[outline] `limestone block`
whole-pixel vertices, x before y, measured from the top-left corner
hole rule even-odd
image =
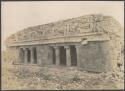
[[[91,71],[99,72],[104,71],[105,66],[104,68],[104,66],[105,62],[102,57],[102,54],[100,50],[99,43],[97,42],[89,42],[88,44],[80,46],[78,50],[80,51],[77,51],[78,56],[78,60],[81,60],[79,61],[80,63],[80,67],[84,68],[84,70]]]

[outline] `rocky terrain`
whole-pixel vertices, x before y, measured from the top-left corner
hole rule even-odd
[[[13,65],[10,63],[4,62],[2,66],[2,89],[7,90],[31,90],[29,89],[36,90],[53,90],[68,89],[72,90],[73,89],[77,89],[81,90],[86,89],[123,89],[124,87],[124,78],[123,73],[122,71],[103,73],[98,73],[86,72],[79,68],[73,67],[57,67],[53,66],[45,67],[41,67],[34,65],[30,66],[22,65]]]

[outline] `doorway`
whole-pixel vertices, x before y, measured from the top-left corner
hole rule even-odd
[[[53,64],[57,64],[56,63],[55,55],[56,57],[55,53],[55,49],[53,47],[52,50],[53,54],[52,52],[53,56]]]
[[[61,45],[60,50],[60,65],[61,65],[65,66],[66,64],[66,50],[63,45],[62,47]]]
[[[31,53],[29,49],[27,47],[27,62],[30,63],[31,55]]]
[[[70,48],[71,52],[70,50],[71,56],[71,65],[73,66],[77,66],[77,55],[75,46],[71,45],[73,46],[70,46],[71,50]]]
[[[36,48],[34,48],[33,50],[34,52],[34,56],[33,54],[34,58],[34,63],[37,64],[37,55]]]

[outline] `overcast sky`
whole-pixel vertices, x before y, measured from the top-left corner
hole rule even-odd
[[[122,1],[28,1],[30,2],[26,1],[8,1],[4,2],[3,0],[2,5],[2,17],[1,15],[2,23],[2,49],[6,49],[5,48],[4,42],[7,37],[16,32],[24,28],[26,28],[30,26],[33,26],[47,23],[60,20],[76,17],[88,14],[101,14],[113,16],[115,19],[121,23],[122,27],[124,26],[124,2]]]

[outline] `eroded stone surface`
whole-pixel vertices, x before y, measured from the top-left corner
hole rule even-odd
[[[98,72],[112,71],[122,67],[123,65],[123,60],[121,61],[122,50],[121,49],[122,44],[121,37],[119,34],[120,30],[121,32],[121,27],[119,23],[114,19],[110,16],[96,15],[85,15],[87,16],[83,16],[66,20],[54,22],[54,23],[45,24],[27,28],[14,34],[8,38],[6,42],[8,47],[8,51],[9,57],[14,63],[15,64],[22,64],[28,65],[35,64],[40,66],[51,65],[53,64],[59,66],[63,65],[68,66],[72,66],[73,63],[75,66],[80,67],[87,71]],[[74,64],[72,61],[74,58],[75,58]],[[36,49],[32,51],[32,47]],[[71,46],[73,46],[73,49],[71,49]],[[20,49],[24,51],[20,52]]]

